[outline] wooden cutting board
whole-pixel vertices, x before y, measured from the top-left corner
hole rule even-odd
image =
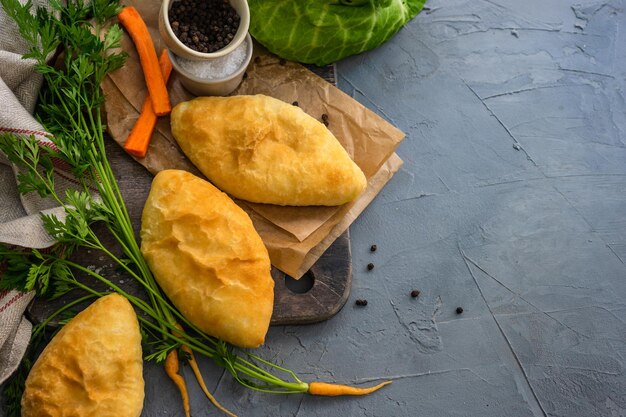
[[[275,281],[275,305],[271,323],[275,325],[312,323],[329,319],[341,309],[348,298],[351,286],[351,254],[349,232],[345,231],[327,250],[311,269],[298,282],[273,267],[272,274]],[[107,152],[110,162],[119,184],[136,232],[138,234],[142,209],[150,188],[153,176],[124,152],[112,139],[107,144]],[[144,297],[144,290],[123,273],[107,258],[103,254],[92,251],[81,250],[73,255],[74,259],[112,280],[126,291],[140,297]],[[38,323],[68,300],[68,298],[62,298],[53,302],[35,301],[29,309],[30,317]],[[330,66],[322,68],[313,67],[312,70],[330,82],[335,82],[334,68]],[[114,247],[114,239],[103,229],[101,235],[106,246]],[[107,289],[93,282],[94,288]],[[92,282],[87,275],[80,278]],[[70,294],[66,297],[71,297],[76,295]]]

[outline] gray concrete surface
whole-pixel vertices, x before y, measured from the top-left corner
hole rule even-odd
[[[626,1],[472,0],[430,0],[425,11],[382,48],[339,63],[339,87],[408,133],[398,152],[406,165],[351,228],[355,269],[351,301],[338,315],[324,324],[272,328],[260,355],[289,367],[305,378],[360,383],[383,378],[393,379],[395,383],[371,397],[334,399],[258,394],[241,388],[208,363],[204,367],[219,400],[241,416],[520,416],[607,417],[626,416],[626,100]],[[149,380],[145,416],[182,416],[175,393],[162,379]],[[193,388],[194,416],[219,415]],[[356,298],[366,298],[370,303],[364,308],[353,306]],[[412,288],[422,291],[418,300],[408,296]],[[368,262],[376,263],[373,272],[365,269]],[[379,250],[372,254],[368,248],[375,243]],[[460,316],[454,312],[459,305],[465,310]]]
[[[356,247],[377,237],[381,267],[374,276],[356,273],[355,294],[371,292],[372,304],[382,304],[366,321],[385,316],[387,360],[369,361],[402,378],[387,394],[389,402],[378,398],[364,415],[518,416],[626,416],[626,378],[623,364],[626,352],[626,275],[624,246],[626,226],[626,107],[624,101],[626,55],[624,1],[432,1],[427,10],[386,46],[366,56],[348,60],[339,66],[340,86],[409,134],[399,153],[407,161],[403,171],[352,230]],[[416,304],[404,297],[410,284],[422,288],[425,296]],[[463,305],[465,314],[454,317],[454,306]]]
[[[513,417],[626,417],[626,83],[626,0],[430,0],[425,10],[388,43],[374,51],[344,60],[338,66],[340,88],[408,133],[398,152],[406,162],[402,169],[351,228],[354,269],[352,294],[345,308],[331,320],[316,325],[273,327],[258,355],[294,370],[304,379],[363,384],[389,378],[395,382],[374,395],[360,398],[317,398],[299,395],[276,396],[248,391],[210,362],[200,361],[210,388],[221,402],[240,416]],[[145,417],[184,416],[178,394],[157,365],[147,364]],[[194,417],[222,415],[204,399],[187,368]],[[367,307],[354,306],[355,299],[368,299]],[[420,289],[419,299],[409,297],[412,289]],[[377,266],[370,272],[365,266],[371,261]],[[371,244],[379,246],[375,254],[368,251]]]

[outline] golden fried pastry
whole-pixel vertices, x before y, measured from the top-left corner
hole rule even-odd
[[[356,198],[366,187],[366,179],[362,171],[351,159],[346,151],[326,127],[298,107],[264,95],[255,96],[203,97],[182,103],[175,107],[171,115],[172,133],[185,154],[204,175],[220,189],[237,198],[253,202],[297,206],[316,205],[331,206],[344,204]]]
[[[273,308],[273,292],[274,282],[270,274],[271,267],[268,252],[247,214],[225,194],[206,181],[184,171],[176,170],[165,170],[156,175],[143,211],[141,234],[141,250],[157,281],[167,296],[187,319],[208,334],[241,347],[257,347],[263,343],[269,324]]]
[[[139,417],[142,411],[144,396],[144,382],[142,374],[142,361],[141,338],[137,318],[132,307],[126,298],[116,294],[112,294],[99,299],[77,315],[63,327],[42,352],[28,375],[22,400],[22,417]]]

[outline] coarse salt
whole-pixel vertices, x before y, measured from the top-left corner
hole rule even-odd
[[[248,42],[245,40],[230,53],[224,56],[212,60],[198,61],[190,60],[178,57],[178,62],[181,67],[190,74],[203,79],[220,79],[225,78],[235,73],[244,64],[248,50]]]

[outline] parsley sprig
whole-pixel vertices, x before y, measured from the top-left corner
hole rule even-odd
[[[158,286],[140,251],[126,206],[105,152],[104,125],[101,114],[104,96],[99,86],[106,76],[124,64],[126,54],[119,49],[123,30],[117,25],[106,25],[121,9],[116,0],[68,0],[65,6],[57,0],[50,0],[48,8],[39,7],[33,13],[31,0],[23,5],[17,0],[0,0],[3,10],[17,23],[20,33],[31,48],[23,57],[36,61],[35,70],[44,76],[45,87],[40,94],[36,117],[50,134],[50,143],[45,143],[34,137],[7,133],[0,134],[0,149],[19,169],[18,188],[21,193],[34,193],[54,200],[64,209],[64,216],[42,215],[43,227],[59,242],[49,251],[20,251],[0,245],[0,260],[5,260],[6,270],[0,280],[0,288],[15,288],[26,291],[34,290],[39,297],[54,299],[77,289],[85,294],[79,301],[107,294],[93,287],[77,277],[88,275],[108,288],[128,298],[137,310],[142,332],[154,350],[146,356],[147,360],[163,361],[169,351],[185,345],[198,354],[205,355],[228,370],[240,384],[259,391],[279,393],[306,392],[307,386],[291,372],[245,351],[239,351],[223,342],[205,334],[183,317],[166,298]],[[70,255],[78,248],[100,251],[145,288],[147,301],[128,293],[98,272],[71,260]],[[74,188],[61,193],[53,173],[60,162],[70,170],[79,184]],[[122,249],[123,256],[119,256],[103,244],[94,228],[95,223],[103,223]],[[24,375],[16,377],[17,383],[8,385],[4,392],[15,398],[13,405],[19,402]],[[68,312],[70,307],[66,306],[34,329],[35,340],[39,340],[48,321],[59,314]],[[287,373],[293,383],[276,376],[266,369]],[[181,323],[188,331],[182,334],[176,326]],[[58,52],[55,66],[48,61]],[[19,405],[11,410],[19,415]]]

